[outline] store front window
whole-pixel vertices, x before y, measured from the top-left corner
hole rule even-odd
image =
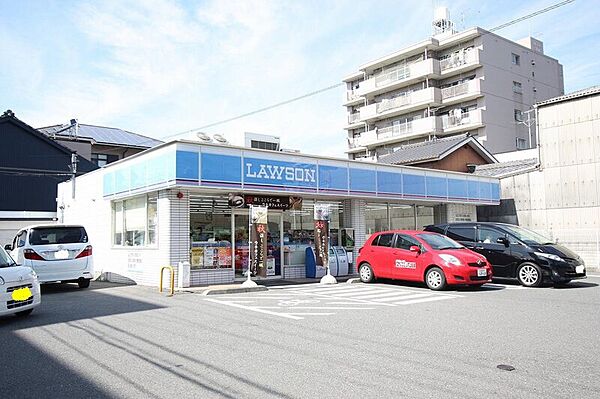
[[[157,199],[156,194],[148,194],[148,195],[131,198],[123,201],[114,201],[112,207],[113,245],[118,246],[133,246],[140,247],[156,245],[157,211]]]
[[[192,269],[209,269],[232,268],[231,221],[231,211],[225,199],[214,197],[203,197],[201,198],[191,198],[190,203],[190,232],[191,252],[190,261]]]

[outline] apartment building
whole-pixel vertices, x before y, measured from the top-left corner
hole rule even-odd
[[[440,137],[468,133],[476,137],[492,154],[535,147],[535,124],[531,110],[534,103],[564,94],[563,67],[557,60],[544,54],[542,41],[529,37],[516,43],[478,27],[456,32],[445,8],[436,10],[433,36],[423,41],[360,66],[358,71],[343,79],[347,87],[343,101],[348,113],[345,128],[348,134],[348,155],[350,159],[376,161],[381,156],[392,153],[404,145]]]

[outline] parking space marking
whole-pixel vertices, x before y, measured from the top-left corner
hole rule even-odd
[[[334,286],[321,286],[317,284],[276,288],[269,291],[255,294],[249,293],[239,296],[231,295],[209,298],[205,299],[211,302],[246,310],[296,320],[301,320],[311,316],[325,316],[335,314],[330,311],[348,311],[373,310],[377,309],[418,304],[462,297],[462,295],[441,293],[417,288],[374,285],[351,285],[342,284]]]
[[[447,299],[451,299],[450,298],[446,298],[439,296],[433,296],[435,297],[431,297],[419,299],[410,300],[398,302],[395,302],[395,304],[400,305],[409,305],[413,304],[429,302]]]

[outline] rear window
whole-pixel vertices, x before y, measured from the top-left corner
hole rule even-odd
[[[466,226],[450,226],[447,231],[447,236],[454,240],[459,241],[467,241],[474,242],[476,241],[475,236],[476,231],[474,226],[470,227]]]
[[[377,246],[390,247],[392,246],[393,236],[393,234],[382,234],[376,238],[373,242],[373,245]]]
[[[29,238],[30,245],[66,244],[75,243],[87,243],[88,241],[87,233],[83,227],[48,227],[46,228],[37,228],[31,230]]]

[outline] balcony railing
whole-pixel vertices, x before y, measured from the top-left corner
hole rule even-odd
[[[346,101],[353,101],[359,99],[360,97],[357,92],[353,90],[350,90],[346,92]]]
[[[457,112],[442,116],[442,125],[443,129],[451,129],[460,126],[464,125],[468,125],[482,122],[481,114],[481,110],[473,110],[466,112]]]
[[[375,87],[385,86],[396,81],[402,80],[410,77],[410,66],[405,64],[385,72],[376,76],[375,77]]]
[[[407,92],[397,97],[390,99],[385,99],[378,103],[377,102],[376,112],[381,113],[386,111],[392,109],[400,107],[407,105],[411,103],[411,93]]]
[[[380,140],[386,139],[398,136],[402,136],[411,133],[412,129],[412,121],[407,121],[405,122],[377,130],[377,139]]]
[[[459,67],[463,65],[474,63],[478,61],[478,52],[474,49],[465,52],[461,54],[453,54],[448,58],[440,60],[440,67],[441,71],[444,71],[453,68]]]
[[[348,122],[349,124],[353,124],[359,122],[360,120],[360,113],[356,112],[358,113],[349,114],[348,117]]]

